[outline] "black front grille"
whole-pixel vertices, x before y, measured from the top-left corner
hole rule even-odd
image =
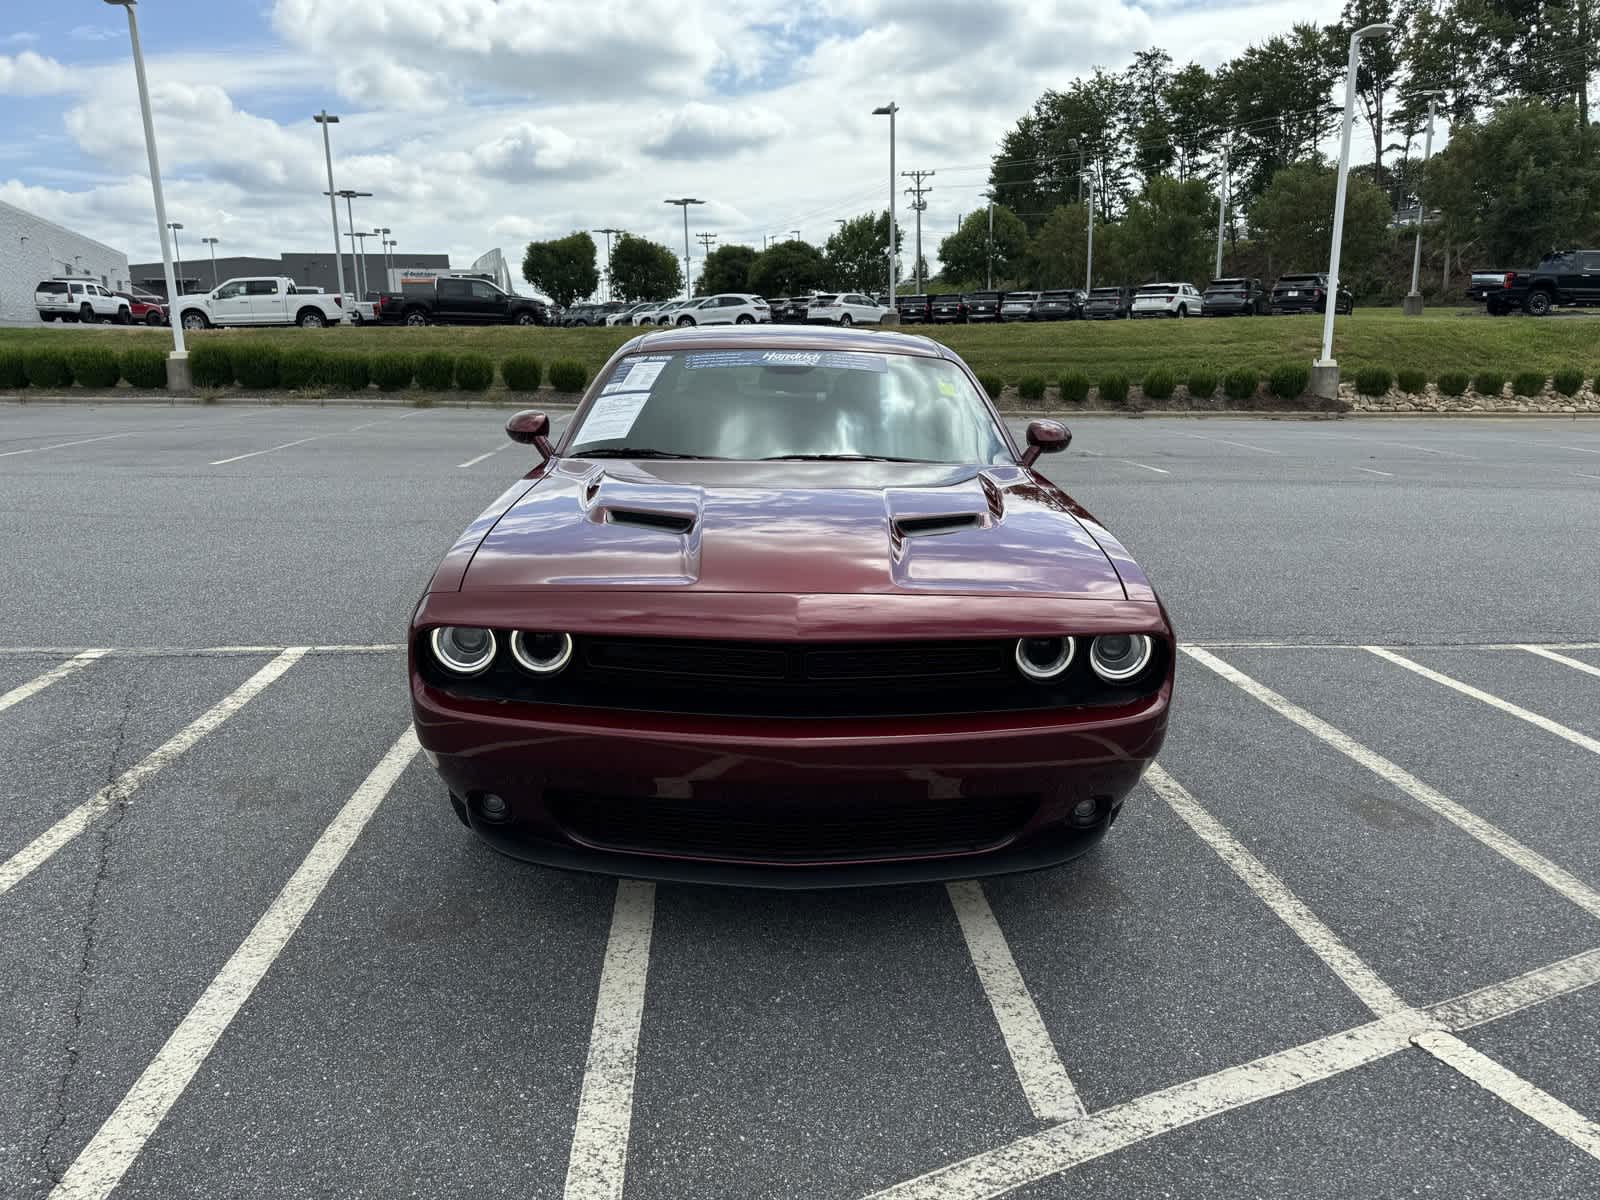
[[[545,794],[554,816],[570,836],[591,846],[615,851],[667,854],[698,858],[792,864],[902,858],[979,852],[1005,844],[1023,828],[1038,807],[1035,797],[969,798],[878,803],[868,796],[773,803],[759,798],[736,802],[607,796],[554,790]]]

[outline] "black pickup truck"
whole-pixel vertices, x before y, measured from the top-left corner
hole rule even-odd
[[[1566,250],[1547,255],[1533,269],[1477,270],[1473,272],[1469,296],[1484,303],[1490,316],[1504,316],[1519,308],[1533,316],[1547,316],[1557,306],[1600,305],[1600,250]]]
[[[433,324],[494,324],[547,325],[552,323],[552,315],[548,306],[542,301],[505,292],[489,280],[474,277],[442,276],[425,283],[405,287],[402,292],[382,294],[375,303],[375,319],[386,324],[428,325]]]

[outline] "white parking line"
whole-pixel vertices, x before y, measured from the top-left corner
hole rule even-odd
[[[1571,473],[1576,477],[1594,480],[1600,480],[1600,475],[1592,475],[1576,472]]]
[[[0,866],[0,896],[8,892],[114,806],[129,799],[143,783],[229,719],[236,712],[290,668],[307,652],[305,646],[286,649],[222,700],[105,787],[63,817]]]
[[[1478,461],[1475,457],[1453,451],[1437,449],[1415,444],[1386,441],[1381,441],[1377,444],[1409,449],[1427,454],[1470,461]]]
[[[1281,455],[1282,451],[1227,439],[1191,433],[1184,433],[1180,435],[1195,439],[1211,441],[1235,447],[1242,448],[1274,456]]]
[[[469,468],[499,453],[512,443],[507,442],[505,445],[499,446],[488,452],[481,454],[458,465],[459,469]]]
[[[268,448],[214,461],[207,465],[224,465],[304,444],[313,441],[332,436],[331,434],[323,434],[304,438]]]
[[[0,696],[0,712],[18,704],[108,653],[107,649],[89,649],[80,653],[29,681],[14,688]]]
[[[1394,473],[1363,467],[1356,466],[1351,469],[1378,476],[1387,477],[1394,477]]]
[[[1518,648],[1588,674],[1600,677],[1600,666],[1595,665],[1560,654],[1541,646],[1525,644]]]
[[[1079,452],[1085,456],[1097,458],[1107,461],[1111,461],[1129,465],[1149,471],[1166,475],[1172,474],[1168,470],[1133,460],[1109,456],[1086,450]]]
[[[612,922],[598,989],[596,1008],[563,1195],[564,1200],[621,1200],[631,1123],[638,1042],[641,1028],[653,921],[655,885],[625,879],[618,884]]]
[[[1600,894],[1581,880],[1374,751],[1235,668],[1208,651],[1194,646],[1183,646],[1183,652],[1354,761],[1459,828],[1594,917],[1600,920]]]
[[[1595,948],[1442,1002],[1428,1006],[1427,1011],[1441,1025],[1457,1032],[1485,1024],[1600,983],[1600,948]]]
[[[946,888],[974,965],[1030,1107],[1037,1120],[1054,1122],[1082,1118],[1085,1110],[1016,965],[1008,945],[978,881],[950,883]]]
[[[1600,754],[1600,740],[1572,729],[1560,723],[1430,668],[1385,648],[1374,646],[1363,646],[1366,651],[1415,673],[1431,681],[1480,701],[1559,737],[1594,754]]]
[[[117,439],[139,436],[144,431],[137,431],[104,435],[88,438],[74,440],[23,449],[0,452],[0,457],[8,457],[29,454],[51,450]]]
[[[378,807],[419,750],[415,732],[408,728],[344,805],[266,911],[50,1193],[50,1200],[101,1200],[110,1195],[291,938]]]

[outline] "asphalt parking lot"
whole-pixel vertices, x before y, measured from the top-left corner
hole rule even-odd
[[[501,859],[462,830],[410,735],[403,655],[396,643],[434,562],[463,526],[524,468],[496,410],[63,405],[0,408],[0,550],[9,594],[0,657],[0,1197],[332,1196],[960,1200],[982,1197],[1580,1197],[1600,1186],[1600,552],[1600,422],[1540,420],[1083,420],[1049,472],[1126,541],[1163,594],[1186,647],[1168,748],[1101,848],[1063,870],[973,884],[825,894],[756,893],[599,880]]]

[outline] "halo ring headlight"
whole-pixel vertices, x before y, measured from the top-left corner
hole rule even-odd
[[[524,670],[537,675],[553,675],[565,668],[573,655],[573,639],[569,633],[529,632],[518,630],[511,633],[510,646],[513,657]]]
[[[1075,654],[1075,639],[1069,636],[1052,637],[1024,637],[1017,640],[1015,651],[1015,660],[1019,670],[1027,677],[1035,681],[1046,682],[1057,678],[1070,666]]]
[[[1090,645],[1090,665],[1097,676],[1108,683],[1123,683],[1137,676],[1149,663],[1153,655],[1153,640],[1147,635],[1141,634],[1097,635]]]
[[[434,629],[429,637],[434,658],[447,670],[460,676],[474,676],[488,669],[496,654],[497,643],[493,630],[477,627],[442,626]]]

